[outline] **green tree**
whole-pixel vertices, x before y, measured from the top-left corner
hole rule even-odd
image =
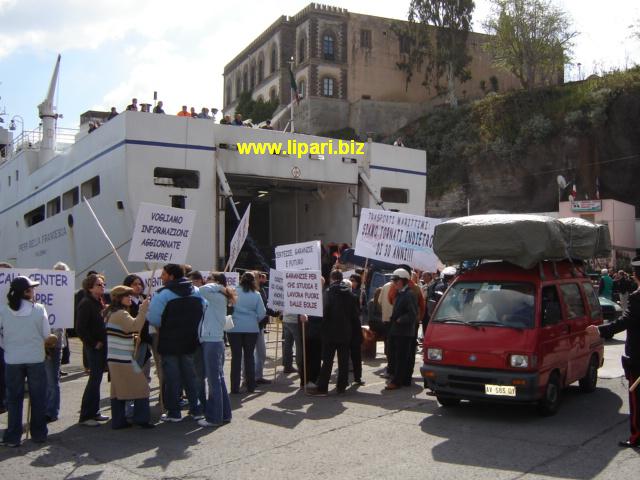
[[[406,71],[410,82],[414,67],[425,65],[425,77],[423,83],[427,88],[435,81],[438,94],[446,94],[448,102],[451,106],[457,106],[458,102],[455,90],[455,79],[463,83],[472,77],[467,67],[472,59],[467,52],[467,39],[471,26],[472,15],[475,5],[473,0],[411,0],[409,11],[409,25],[402,34],[408,39],[408,52],[405,63],[397,66]],[[444,77],[447,86],[441,86],[440,81]]]
[[[531,90],[538,84],[551,84],[562,75],[565,64],[569,62],[569,55],[573,46],[572,40],[577,34],[572,28],[570,18],[566,12],[554,4],[553,0],[492,0],[493,12],[484,24],[485,30],[494,37],[485,47],[494,57],[494,64],[514,74],[525,89]]]
[[[253,100],[251,92],[244,91],[240,94],[237,106],[235,112],[242,114],[244,120],[251,119],[254,125],[271,118],[278,105],[278,99],[266,101],[261,99]]]

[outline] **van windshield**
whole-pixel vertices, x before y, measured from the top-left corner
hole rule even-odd
[[[435,316],[431,321],[446,323],[462,323],[477,326],[490,326],[529,329],[534,327],[534,288],[533,284],[510,282],[459,282],[452,287],[441,301]]]

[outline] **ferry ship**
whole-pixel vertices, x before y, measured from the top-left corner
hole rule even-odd
[[[27,132],[15,138],[10,130],[0,127],[0,258],[20,267],[49,269],[57,260],[69,263],[79,281],[91,270],[104,272],[107,278],[122,278],[125,273],[85,202],[89,203],[130,272],[146,270],[150,266],[127,260],[138,207],[143,202],[196,210],[196,222],[186,262],[200,269],[224,269],[230,239],[244,210],[251,204],[249,236],[253,250],[245,247],[236,265],[248,268],[272,263],[274,246],[319,239],[323,244],[352,244],[355,240],[361,208],[382,208],[424,216],[427,179],[426,152],[370,142],[364,143],[361,154],[322,153],[292,154],[240,154],[239,143],[322,144],[333,139],[294,133],[216,124],[213,120],[129,111],[123,112],[89,134],[86,114],[73,144],[62,143],[56,130],[57,116],[53,102],[60,62],[58,57],[45,100],[38,106],[43,128],[38,132]]]

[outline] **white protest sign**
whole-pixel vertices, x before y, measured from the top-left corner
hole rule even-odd
[[[26,276],[41,284],[35,290],[35,301],[44,305],[47,312],[51,328],[73,328],[74,316],[75,271],[52,270],[26,269],[14,268],[16,269],[0,269],[0,302],[6,303],[11,281],[17,276]]]
[[[162,270],[163,269],[159,268],[154,271],[156,272],[148,271],[137,272],[133,274],[140,277],[143,281],[144,289],[143,294],[154,294],[158,289],[162,288],[163,284],[161,278]]]
[[[276,270],[282,271],[287,270],[321,270],[321,250],[320,241],[314,241],[285,245],[275,247]]]
[[[230,244],[229,251],[228,269],[232,270],[248,234],[249,228],[250,209],[251,205],[249,204],[234,234]]]
[[[322,292],[321,273],[319,270],[297,270],[280,272],[284,275],[284,299],[285,303],[283,311],[288,314],[305,314],[313,316],[323,316]]]
[[[284,311],[284,277],[283,273],[273,269],[270,269],[269,278],[269,296],[267,306],[273,310],[281,312]]]
[[[189,244],[192,237],[195,218],[195,211],[175,208],[149,203],[140,203],[130,249],[128,260],[150,262],[184,264],[186,260]]]
[[[227,282],[227,286],[232,288],[237,289],[239,285],[239,273],[237,272],[225,272],[224,274]]]
[[[433,238],[435,226],[439,224],[441,220],[421,216],[364,208],[361,212],[360,222],[355,247],[355,255],[395,264],[406,264],[417,269],[427,271],[436,271],[438,259],[433,251]]]

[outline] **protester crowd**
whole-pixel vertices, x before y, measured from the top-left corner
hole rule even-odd
[[[161,271],[162,287],[150,298],[144,294],[144,282],[138,275],[128,275],[107,294],[105,277],[96,272],[89,272],[75,298],[75,330],[83,344],[83,361],[88,375],[78,419],[82,426],[97,427],[110,419],[100,409],[101,387],[105,371],[109,373],[112,429],[135,427],[154,429],[150,408],[151,358],[154,360],[160,387],[161,422],[181,422],[183,408],[188,408],[188,415],[203,428],[219,427],[233,419],[229,395],[255,392],[257,388],[272,383],[263,376],[266,357],[265,330],[274,317],[282,317],[283,333],[282,363],[284,375],[298,373],[300,389],[313,396],[327,396],[335,355],[338,361],[335,393],[344,394],[349,386],[349,372],[353,371],[353,385],[364,385],[362,374],[363,324],[369,338],[384,340],[387,363],[383,375],[387,380],[385,390],[395,390],[412,385],[415,360],[421,330],[425,331],[433,309],[457,273],[455,267],[446,267],[441,273],[417,272],[401,264],[368,300],[365,291],[369,285],[366,271],[358,269],[347,279],[336,261],[323,291],[323,317],[283,314],[267,307],[267,277],[265,273],[247,271],[241,275],[237,289],[229,287],[224,273],[213,273],[206,279],[188,266],[167,263]],[[7,296],[8,304],[0,306],[0,332],[5,378],[0,377],[1,407],[8,409],[8,426],[3,438],[3,445],[16,447],[21,443],[24,382],[28,383],[31,409],[30,432],[34,442],[45,442],[47,435],[47,423],[57,421],[60,410],[60,363],[67,339],[63,329],[50,330],[44,306],[34,302],[34,290],[39,284],[26,277],[14,277]],[[227,389],[224,368],[226,346],[231,350],[230,385]],[[618,295],[628,290],[620,272],[616,277]],[[69,270],[60,261],[54,269]]]

